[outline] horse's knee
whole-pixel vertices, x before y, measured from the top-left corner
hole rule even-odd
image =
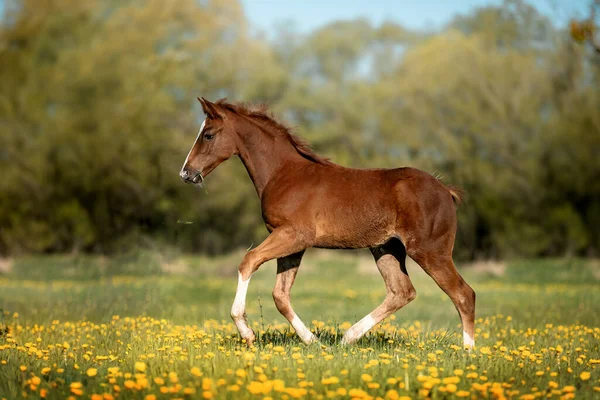
[[[277,309],[281,314],[286,315],[290,310],[290,301],[289,297],[286,293],[279,289],[275,288],[272,293],[275,304]]]
[[[260,262],[257,257],[253,252],[248,252],[244,257],[238,269],[240,275],[244,281],[249,279],[252,275],[258,268],[260,264]]]
[[[475,308],[476,296],[475,292],[468,284],[464,283],[461,289],[460,297],[459,302],[460,306],[467,312],[473,312]]]
[[[414,287],[410,287],[412,288],[407,289],[404,294],[405,303],[404,305],[409,303],[416,299],[417,295],[417,293]]]
[[[389,304],[392,312],[395,312],[415,299],[417,295],[416,291],[413,286],[402,291],[393,294],[389,299]]]

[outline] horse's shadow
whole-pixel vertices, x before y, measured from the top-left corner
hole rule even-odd
[[[282,346],[303,347],[305,345],[295,333],[288,330],[277,330],[267,329],[266,331],[258,332],[254,345],[259,348],[266,348],[270,346]],[[410,341],[404,335],[379,332],[373,332],[366,335],[353,345],[363,348],[388,346],[392,345],[396,346],[400,345],[404,345]],[[339,329],[331,330],[321,330],[317,329],[313,332],[319,341],[310,345],[324,348],[345,347],[342,343],[344,332]],[[241,342],[241,337],[237,335],[237,339]]]

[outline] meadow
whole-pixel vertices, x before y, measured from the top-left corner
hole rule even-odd
[[[386,291],[373,261],[363,252],[307,252],[291,296],[295,310],[320,339],[320,344],[303,345],[276,310],[270,294],[275,280],[275,264],[267,263],[253,276],[248,295],[248,318],[259,338],[250,349],[240,339],[228,315],[235,293],[237,266],[242,253],[216,259],[136,253],[112,258],[81,256],[26,257],[3,262],[0,277],[0,398],[93,399],[208,399],[379,398],[384,399],[445,398],[600,398],[600,264],[596,261],[560,259],[472,265],[460,269],[477,294],[476,349],[464,351],[458,316],[449,298],[413,263],[408,269],[418,294],[416,300],[388,319],[355,345],[344,347],[339,344],[344,331],[378,305]]]

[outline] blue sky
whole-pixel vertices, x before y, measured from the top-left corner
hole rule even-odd
[[[273,31],[274,24],[293,23],[299,32],[306,32],[332,21],[340,19],[351,19],[359,17],[365,17],[374,22],[379,23],[385,20],[391,20],[413,29],[434,28],[440,27],[458,13],[467,13],[475,7],[502,3],[497,0],[316,0],[241,0],[253,28],[269,33]],[[588,10],[590,0],[529,0],[539,11],[548,16],[558,25],[565,25],[572,16],[583,16]]]

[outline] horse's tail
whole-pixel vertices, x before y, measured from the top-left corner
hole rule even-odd
[[[455,204],[458,206],[462,203],[464,195],[464,190],[461,189],[457,187],[449,185],[445,185],[451,195]]]

